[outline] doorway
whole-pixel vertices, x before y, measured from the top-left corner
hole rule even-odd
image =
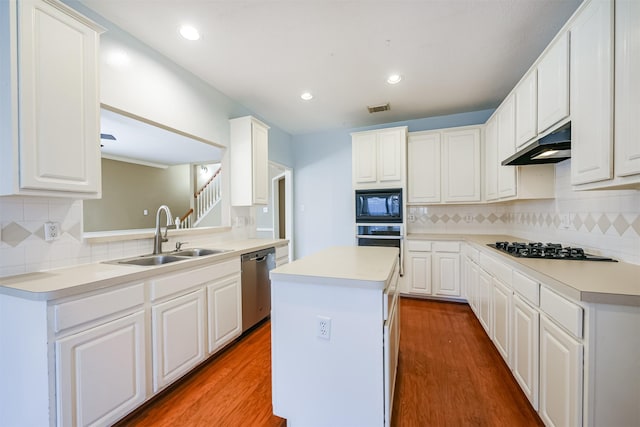
[[[293,245],[294,245],[292,233],[293,227],[293,195],[292,169],[274,162],[270,162],[272,166],[280,170],[280,173],[276,175],[272,178],[272,196],[273,218],[273,238],[289,239],[289,259],[293,261]]]

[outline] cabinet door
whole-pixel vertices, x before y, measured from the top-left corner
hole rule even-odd
[[[457,202],[480,201],[480,129],[467,129],[469,130],[449,131],[443,132],[443,147],[442,145],[444,174],[443,181],[443,202]]]
[[[208,352],[212,353],[239,336],[242,332],[242,321],[241,304],[242,300],[241,291],[241,283],[240,276],[236,276],[211,284],[207,286],[208,310]]]
[[[258,123],[252,122],[252,150],[253,172],[253,204],[268,204],[269,188],[270,182],[268,168],[268,129]]]
[[[617,0],[615,8],[615,132],[615,170],[617,176],[626,176],[640,174],[640,101],[640,78],[640,38],[637,33],[640,26],[640,3],[636,0]]]
[[[400,184],[403,180],[404,173],[403,164],[403,150],[406,143],[406,136],[404,130],[400,129],[378,131],[377,136],[378,151],[377,166],[377,180],[381,185]]]
[[[353,184],[362,184],[375,183],[377,180],[377,139],[375,133],[368,133],[366,134],[354,134],[352,137],[353,175]]]
[[[410,135],[408,141],[408,151],[407,155],[408,167],[408,203],[438,203],[441,199],[440,191],[441,185],[441,153],[440,149],[441,145],[441,136],[439,132],[435,132],[430,134],[415,135]]]
[[[613,131],[613,1],[593,1],[586,6],[571,27],[570,78],[571,87],[570,96],[571,102],[572,138],[571,181],[573,185],[600,181],[612,178]]]
[[[479,320],[490,338],[492,336],[491,325],[492,327],[491,316],[491,306],[492,284],[492,278],[487,272],[479,268],[478,283],[478,308]]]
[[[538,83],[537,116],[537,129],[538,133],[542,133],[555,124],[568,117],[570,109],[569,100],[569,37],[567,32],[560,36],[547,51],[541,59],[537,67]]]
[[[500,162],[510,156],[515,152],[515,102],[512,95],[501,105],[498,115],[498,194],[500,198],[512,197],[516,195],[516,167],[512,166],[502,166]]]
[[[539,317],[539,312],[530,306],[516,294],[513,298],[512,335],[513,340],[512,353],[512,370],[515,378],[532,405],[537,411],[538,407],[538,371]]]
[[[128,316],[58,340],[55,344],[57,421],[59,426],[78,425],[109,425],[131,411],[143,402],[146,396],[145,385],[146,379],[144,312],[139,312]]]
[[[487,123],[485,129],[485,196],[487,200],[494,200],[498,198],[498,169],[500,166],[498,159],[498,120],[496,115],[491,118]]]
[[[445,296],[451,296],[460,297],[460,254],[454,253],[437,252],[433,254],[433,288],[434,295]]]
[[[479,275],[480,271],[478,266],[475,262],[471,261],[469,263],[469,293],[470,297],[469,302],[473,311],[477,314],[475,315],[478,316],[479,283]]]
[[[18,2],[19,36],[18,59],[20,138],[20,187],[24,189],[67,191],[81,193],[93,193],[93,198],[101,192],[101,159],[99,147],[98,57],[98,35],[96,31],[74,17],[63,8],[41,0],[26,0]]]
[[[510,350],[510,330],[511,290],[498,280],[493,277],[492,286],[492,328],[493,332],[492,339],[499,352],[507,364],[511,367]]]
[[[180,377],[204,359],[205,355],[204,314],[204,289],[199,290],[191,293],[154,306],[152,308],[153,385],[156,392]]]
[[[544,316],[540,316],[540,391],[539,414],[546,426],[582,426],[582,404],[583,354],[582,345]]]
[[[408,273],[409,285],[409,293],[424,294],[430,295],[432,291],[431,282],[431,253],[425,252],[409,252],[409,269]]]
[[[515,125],[516,141],[516,146],[521,147],[534,138],[537,134],[537,73],[534,68],[518,86],[515,91],[516,113]]]

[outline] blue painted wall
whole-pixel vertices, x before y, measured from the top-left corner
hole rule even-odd
[[[367,127],[330,131],[304,135],[292,136],[292,146],[294,161],[294,221],[295,257],[299,258],[330,246],[354,245],[354,228],[351,173],[352,173],[351,138],[350,133],[367,130],[407,125],[410,132],[486,123],[494,109],[480,111],[397,122]]]

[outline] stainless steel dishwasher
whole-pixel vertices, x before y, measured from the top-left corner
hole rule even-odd
[[[244,332],[269,315],[271,307],[271,299],[269,271],[275,267],[275,248],[272,247],[242,255],[241,260],[242,312],[242,328]]]

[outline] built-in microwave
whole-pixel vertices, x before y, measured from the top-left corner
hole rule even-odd
[[[355,216],[356,223],[403,223],[402,189],[377,189],[375,190],[355,190]]]

